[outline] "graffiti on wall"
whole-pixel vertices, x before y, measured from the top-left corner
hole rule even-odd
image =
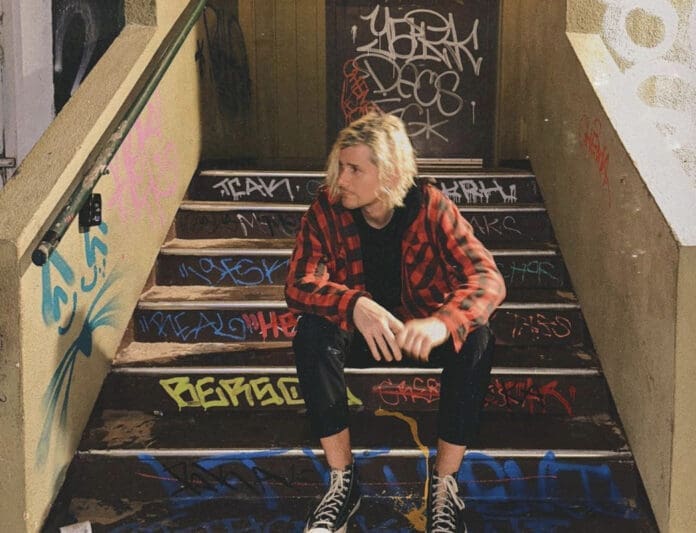
[[[693,175],[696,170],[696,137],[693,126],[696,119],[696,100],[693,96],[696,89],[696,3],[692,5],[690,15],[684,12],[687,8],[682,1],[681,13],[677,7],[677,2],[666,0],[602,0],[606,8],[603,21],[602,37],[606,44],[626,65],[613,81],[621,86],[622,91],[632,94],[640,107],[637,111],[663,136],[687,172]],[[660,29],[652,34],[659,42],[637,42],[631,30],[640,24],[641,16],[649,19]],[[654,96],[647,98],[643,95],[650,85],[654,86]]]
[[[116,297],[108,298],[107,294],[118,276],[108,269],[109,248],[108,243],[109,227],[104,223],[83,234],[83,255],[76,261],[67,260],[56,249],[42,268],[41,275],[42,303],[41,312],[44,325],[54,329],[59,337],[70,335],[74,340],[63,354],[43,396],[43,404],[46,414],[37,451],[37,461],[40,465],[45,461],[49,448],[51,430],[56,412],[60,410],[60,425],[65,426],[67,420],[68,406],[75,366],[80,355],[89,358],[92,354],[94,344],[93,339],[95,331],[104,327],[115,327]],[[88,307],[85,317],[79,316],[79,310]]]

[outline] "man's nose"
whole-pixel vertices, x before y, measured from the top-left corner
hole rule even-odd
[[[338,184],[339,186],[343,186],[347,183],[348,179],[348,176],[346,168],[344,168],[339,170],[338,179]]]

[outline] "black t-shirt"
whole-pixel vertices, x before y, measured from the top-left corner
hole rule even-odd
[[[374,300],[386,309],[391,311],[400,306],[401,298],[401,247],[404,231],[407,225],[407,209],[403,207],[397,207],[391,220],[384,228],[377,229],[369,225],[365,220],[359,208],[352,211],[359,233],[363,263],[366,288],[371,294]]]

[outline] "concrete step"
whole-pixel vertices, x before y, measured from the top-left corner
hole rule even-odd
[[[316,504],[324,489],[306,483],[316,469],[316,461],[293,464],[281,470],[260,467],[257,459],[233,459],[229,457],[173,459],[152,457],[132,458],[91,457],[82,455],[76,458],[68,473],[68,478],[49,518],[49,532],[76,522],[89,521],[94,532],[170,531],[185,532],[303,532],[305,518]],[[471,470],[470,480],[461,485],[460,493],[467,503],[464,514],[468,532],[532,532],[658,533],[643,497],[631,498],[624,495],[606,469],[599,475],[592,475],[604,466],[597,462],[572,462],[562,458],[538,460],[539,469],[522,481],[515,479],[511,465],[520,466],[520,460],[512,457],[490,458],[490,468]],[[348,525],[348,532],[406,533],[423,530],[425,517],[422,485],[408,494],[392,477],[383,492],[364,490],[360,507]],[[589,494],[584,502],[575,497],[566,501],[559,495],[571,492],[571,487]],[[630,476],[631,464],[613,461],[614,473],[622,466]],[[265,496],[284,487],[289,496]],[[611,491],[613,496],[603,499],[593,498],[596,493]],[[486,498],[471,497],[474,492],[488,494]],[[127,472],[133,476],[122,480],[121,472]],[[126,482],[126,490],[114,490]],[[518,496],[520,492],[534,496],[529,498]]]
[[[155,286],[143,295],[133,316],[134,340],[140,342],[173,342],[178,343],[283,341],[293,338],[296,319],[282,299],[282,288],[277,286],[257,287],[225,287],[211,288],[198,286],[182,287]],[[572,293],[538,290],[525,291],[520,289],[515,294],[518,300],[504,302],[491,318],[491,325],[496,335],[498,344],[523,346],[548,345],[583,346],[587,337],[586,327],[579,306]]]
[[[272,410],[277,411],[304,411],[304,404],[294,366],[285,367],[211,366],[189,367],[161,367],[117,368],[105,379],[100,402],[102,409],[137,409],[154,412],[227,410],[248,411]],[[587,416],[610,411],[611,405],[603,375],[598,369],[538,367],[520,367],[497,365],[493,369],[484,404],[485,410],[530,415]],[[398,408],[404,411],[436,411],[439,405],[440,391],[440,368],[377,365],[366,369],[347,368],[345,372],[350,404],[355,410],[372,410]]]
[[[283,285],[286,279],[292,247],[258,247],[259,241],[236,242],[234,247],[226,240],[217,241],[176,239],[164,245],[156,262],[156,283],[160,285],[179,285],[234,286]],[[551,288],[566,289],[570,287],[569,277],[560,253],[553,249],[492,249],[496,263],[506,281],[507,288]]]
[[[298,232],[301,218],[308,206],[304,204],[279,203],[275,204],[244,202],[210,202],[186,201],[181,204],[175,220],[175,233],[178,238],[187,239],[251,238],[276,239],[293,239]],[[508,244],[526,243],[529,248],[538,243],[554,243],[553,231],[545,208],[536,206],[484,207],[478,206],[459,209],[463,215],[471,224],[477,237],[486,245],[501,247]]]
[[[315,197],[325,178],[325,171],[241,170],[209,169],[200,171],[192,180],[188,192],[188,198],[192,200],[217,201],[277,202],[308,203]],[[538,203],[542,201],[534,175],[525,171],[503,170],[469,171],[465,172],[426,170],[418,177],[430,180],[458,205],[534,203]]]

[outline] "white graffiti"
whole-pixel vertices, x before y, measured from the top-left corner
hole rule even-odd
[[[505,203],[513,203],[517,202],[516,185],[512,184],[506,188],[499,184],[497,179],[491,180],[489,184],[482,180],[464,179],[462,180],[455,180],[438,182],[438,186],[444,194],[458,204],[488,203],[501,200]]]
[[[213,185],[213,189],[218,189],[222,198],[229,197],[236,201],[257,194],[264,198],[274,198],[275,192],[279,189],[283,189],[287,191],[290,201],[294,200],[293,192],[289,180],[286,178],[281,179],[256,177],[249,176],[242,179],[238,177],[230,178],[226,178]]]
[[[93,7],[83,0],[68,0],[60,7],[58,18],[56,22],[56,36],[54,46],[54,71],[60,74],[63,70],[63,49],[69,28],[75,19],[80,19],[84,28],[84,35],[82,45],[82,56],[70,90],[70,96],[74,93],[86,75],[87,69],[94,53],[99,36],[97,31],[99,30]]]
[[[686,151],[691,153],[691,159],[696,160],[696,138],[694,127],[696,119],[696,103],[692,95],[696,89],[696,59],[694,52],[696,45],[696,3],[694,3],[688,21],[681,17],[672,1],[665,0],[603,0],[606,7],[602,30],[602,37],[607,45],[623,60],[630,65],[613,80],[622,90],[633,94],[641,107],[639,111],[667,141],[668,145],[675,151]],[[642,13],[659,21],[662,28],[660,41],[646,45],[636,42],[630,34],[630,18]],[[647,82],[654,82],[657,92],[652,101],[647,101],[640,95]]]
[[[484,57],[476,55],[479,48],[478,33],[480,20],[476,19],[470,32],[465,38],[460,38],[452,13],[445,15],[426,9],[415,9],[407,12],[401,17],[393,17],[389,7],[377,5],[369,15],[360,16],[368,28],[352,27],[350,31],[357,55],[349,67],[347,75],[359,88],[360,80],[370,80],[375,104],[380,107],[388,106],[391,113],[402,118],[409,128],[410,137],[424,135],[427,139],[436,136],[448,143],[448,138],[439,130],[464,109],[466,103],[458,93],[464,73],[470,68],[470,75],[479,77]],[[358,33],[367,33],[366,43],[358,45]],[[475,102],[471,101],[472,123],[475,123]]]

